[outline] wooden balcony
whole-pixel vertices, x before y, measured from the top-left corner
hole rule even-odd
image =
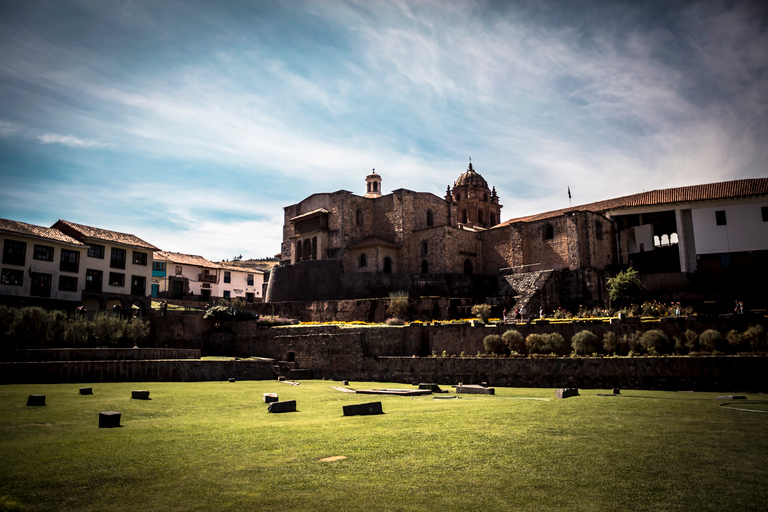
[[[204,282],[215,283],[216,281],[216,275],[214,274],[200,274],[199,277],[199,281]]]

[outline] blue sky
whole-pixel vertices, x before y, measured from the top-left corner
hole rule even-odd
[[[373,167],[382,176],[384,193],[401,188],[443,194],[467,166],[468,158],[500,195],[503,220],[568,206],[568,185],[575,205],[648,190],[768,175],[768,2],[749,2],[627,2],[337,1],[32,1],[0,0],[0,217],[48,226],[60,219],[132,233],[165,250],[202,255],[212,260],[272,256],[280,251],[283,208],[313,193],[343,189],[364,194],[364,178]]]

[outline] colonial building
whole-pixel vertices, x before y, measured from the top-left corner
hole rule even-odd
[[[331,193],[318,193],[284,209],[284,228],[280,265],[272,270],[266,301],[340,299],[386,297],[389,292],[403,290],[413,295],[437,295],[453,297],[500,298],[503,303],[530,301],[548,303],[604,301],[605,281],[611,272],[630,264],[649,273],[663,272],[690,275],[703,266],[710,269],[729,268],[733,259],[751,264],[765,275],[758,262],[764,262],[768,251],[768,179],[744,180],[647,192],[500,222],[501,207],[496,190],[470,165],[441,199],[433,194],[399,189],[383,195],[381,176],[374,172],[366,176],[366,192],[362,196],[343,190]]]

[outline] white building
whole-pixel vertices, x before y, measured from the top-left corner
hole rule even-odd
[[[155,251],[154,257],[155,262],[152,274],[152,296],[169,298],[208,301],[215,297],[214,288],[220,280],[220,270],[219,265],[197,255],[191,255],[167,251]]]
[[[248,302],[260,302],[263,300],[262,291],[264,280],[264,271],[248,268],[241,267],[219,263],[222,274],[220,282],[216,286],[216,296],[226,299],[235,298],[240,298]]]

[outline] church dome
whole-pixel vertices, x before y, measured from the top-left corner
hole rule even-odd
[[[470,163],[467,171],[462,174],[454,183],[454,187],[460,186],[464,186],[473,185],[477,187],[488,189],[488,185],[485,179],[479,174],[475,172],[470,161]]]

